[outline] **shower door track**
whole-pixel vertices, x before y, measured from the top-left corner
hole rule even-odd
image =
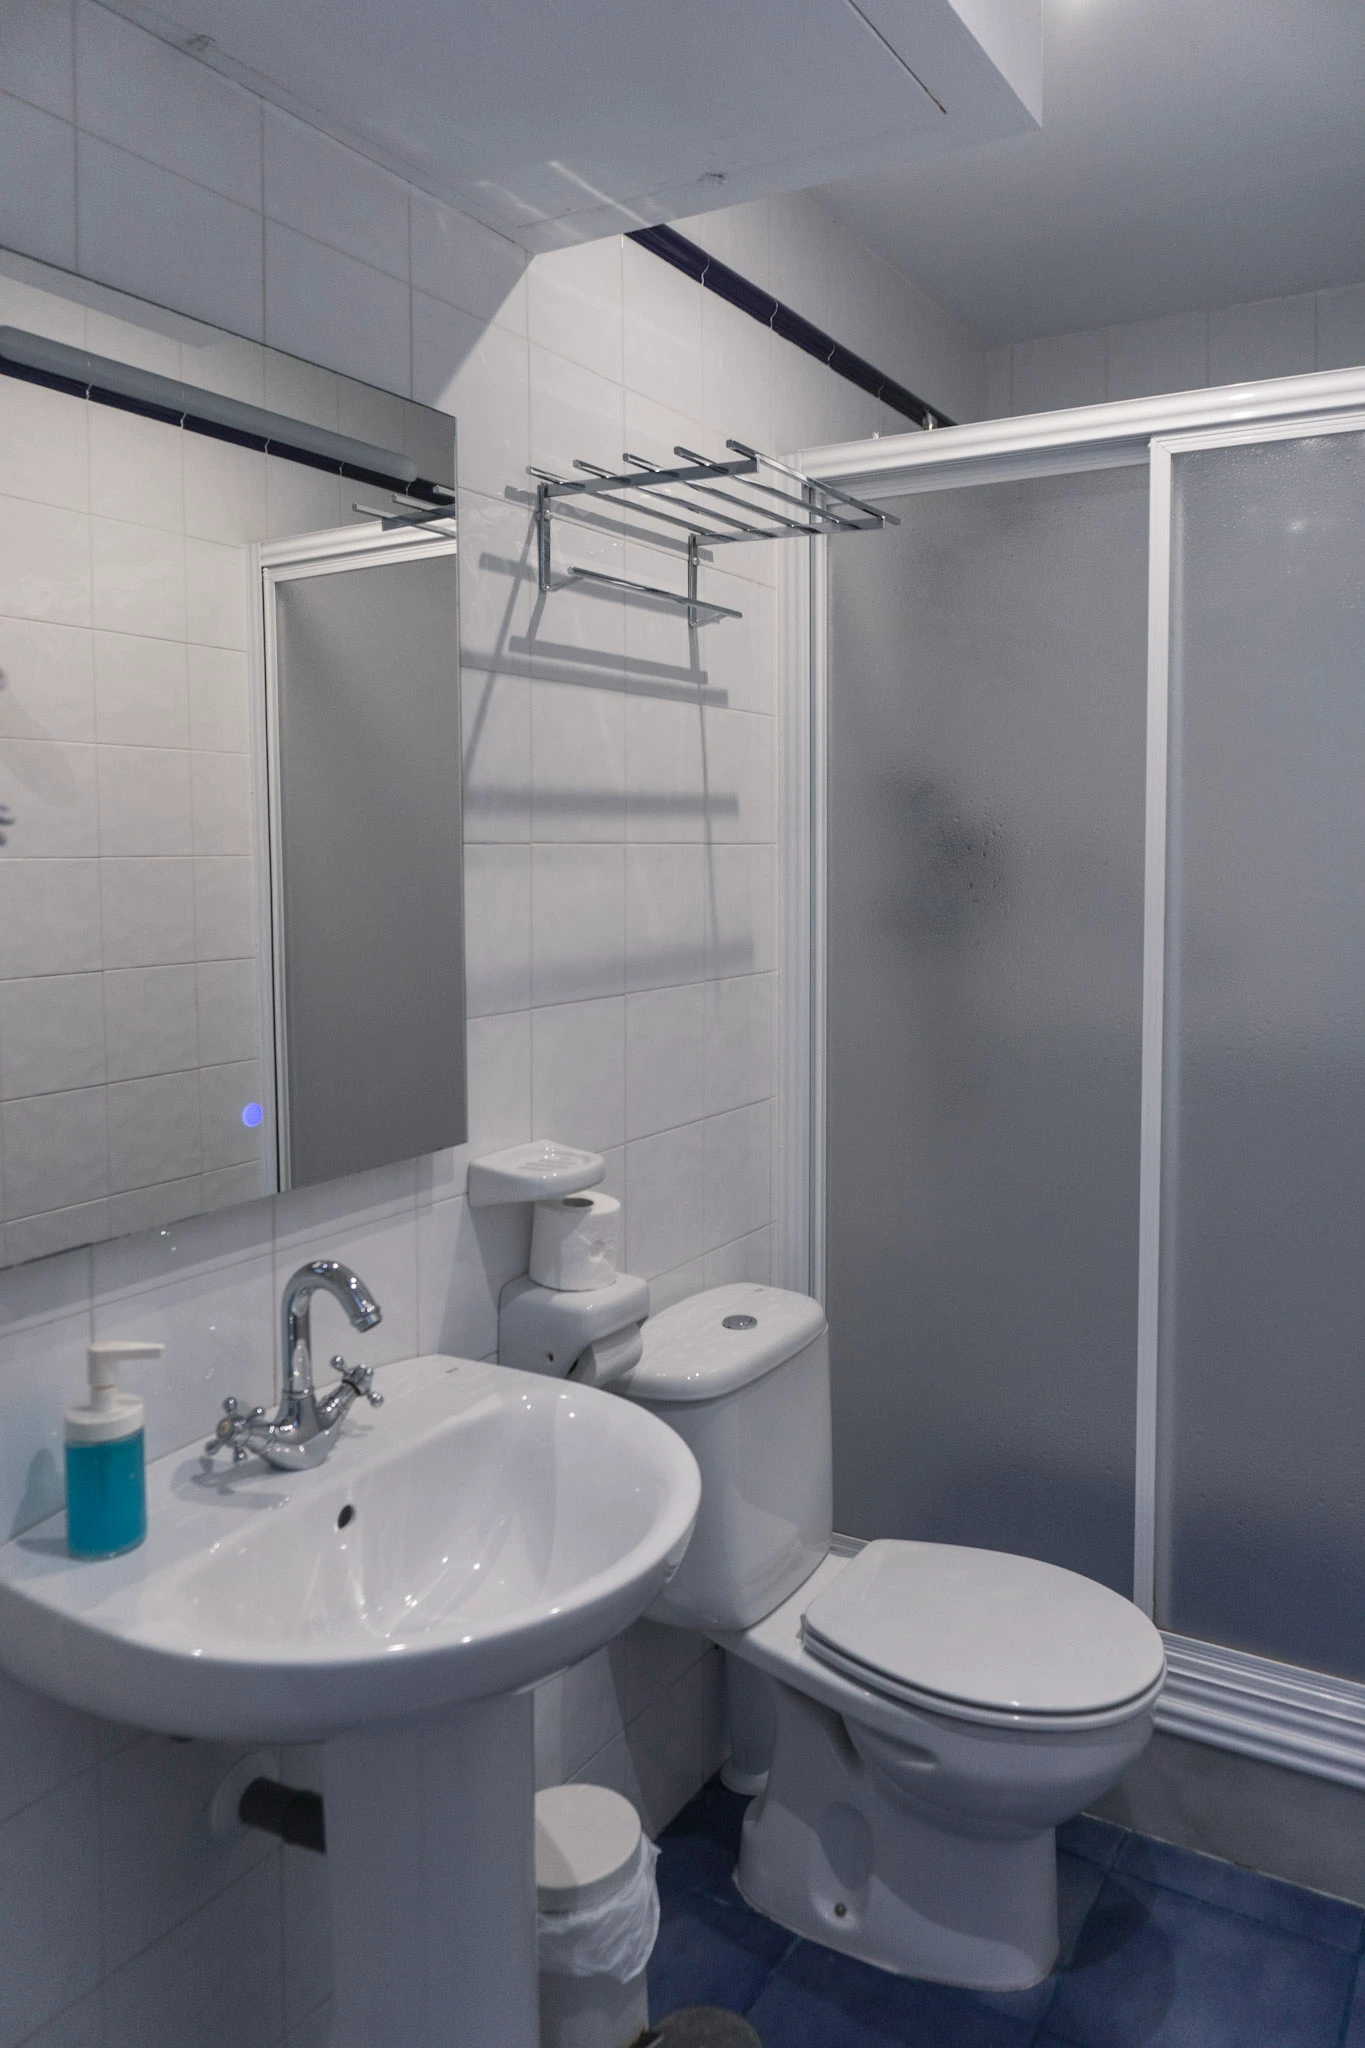
[[[1350,370],[1041,414],[805,451],[794,459],[806,473],[846,488],[891,495],[1123,464],[1148,464],[1150,477],[1144,909],[1134,1519],[1134,1601],[1149,1614],[1155,1605],[1159,1426],[1159,1306],[1167,883],[1171,460],[1178,451],[1365,427],[1365,371]],[[825,1261],[827,707],[830,679],[826,538],[784,556],[781,699],[780,894],[781,1013],[775,1279],[824,1299]],[[1156,1712],[1158,1726],[1193,1739],[1365,1789],[1365,1685],[1167,1633],[1169,1684]]]

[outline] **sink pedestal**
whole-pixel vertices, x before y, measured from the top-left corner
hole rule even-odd
[[[528,1692],[439,1709],[332,1738],[325,1751],[325,1795],[334,1977],[334,2048],[538,2048],[538,2010],[534,1860],[533,1696]]]

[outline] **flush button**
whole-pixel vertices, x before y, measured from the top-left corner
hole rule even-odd
[[[723,1319],[722,1326],[728,1330],[748,1330],[757,1327],[757,1318],[751,1315],[743,1314],[729,1315]]]

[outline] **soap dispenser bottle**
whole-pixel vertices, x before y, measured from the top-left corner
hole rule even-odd
[[[119,1362],[159,1357],[165,1349],[162,1343],[116,1340],[90,1344],[88,1352],[89,1402],[67,1408],[65,1422],[68,1549],[75,1558],[107,1558],[138,1546],[146,1535],[144,1405],[141,1399],[118,1389]]]

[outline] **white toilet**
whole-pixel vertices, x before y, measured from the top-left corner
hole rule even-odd
[[[1111,1786],[1146,1745],[1165,1670],[1160,1634],[1127,1599],[1070,1571],[1005,1553],[899,1540],[850,1545],[832,1540],[828,1331],[820,1305],[791,1292],[741,1282],[691,1297],[646,1322],[642,1357],[613,1389],[647,1405],[682,1434],[699,1462],[704,1489],[697,1528],[679,1570],[649,1612],[656,1619],[703,1631],[739,1661],[731,1707],[750,1717],[765,1705],[772,1728],[770,1766],[745,1819],[737,1882],[752,1906],[798,1933],[897,1972],[995,1991],[1027,1987],[1051,1970],[1058,1945],[1054,1829]],[[753,1730],[740,1726],[740,1749],[753,1751]]]

